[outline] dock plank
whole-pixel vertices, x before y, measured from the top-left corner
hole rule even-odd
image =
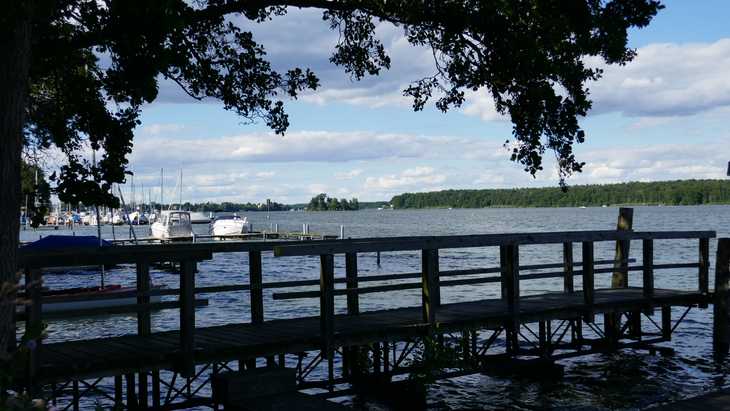
[[[77,374],[101,375],[134,365],[149,367],[173,363],[179,352],[179,331],[164,331],[145,336],[132,335],[46,344],[41,359],[45,379],[52,381],[72,369]],[[318,316],[272,320],[257,324],[247,323],[197,328],[195,332],[195,361],[202,363],[215,360],[228,360],[245,357],[272,355],[281,352],[294,352],[319,349],[321,342]],[[364,312],[356,316],[336,315],[334,322],[336,343],[344,345],[356,343],[393,340],[427,332],[428,324],[423,322],[421,306]],[[443,332],[461,329],[466,326],[497,327],[510,317],[505,300],[491,299],[441,305],[435,310],[436,321]],[[520,318],[524,321],[534,321],[541,318],[556,318],[580,315],[585,308],[582,291],[570,293],[552,293],[520,297]],[[595,289],[595,303],[593,310],[599,313],[647,304],[641,288]],[[702,302],[706,297],[697,292],[656,289],[652,302],[656,306],[664,304],[693,304]]]

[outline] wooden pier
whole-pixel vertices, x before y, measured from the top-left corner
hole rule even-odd
[[[297,388],[322,388],[322,396],[333,397],[391,380],[396,376],[422,370],[435,351],[448,350],[455,354],[450,365],[431,372],[435,378],[462,375],[534,360],[549,364],[561,359],[626,348],[668,350],[654,344],[671,340],[673,332],[690,309],[715,303],[715,346],[719,353],[728,351],[728,295],[730,239],[718,241],[715,293],[710,292],[709,260],[711,232],[636,232],[629,230],[377,238],[307,241],[236,241],[201,243],[119,246],[59,253],[20,252],[21,267],[25,270],[30,302],[18,320],[23,320],[27,331],[39,329],[43,320],[39,284],[43,267],[106,264],[135,264],[137,273],[137,304],[113,309],[117,312],[136,313],[138,326],[136,335],[36,344],[25,369],[16,376],[20,387],[55,398],[62,408],[79,409],[85,397],[93,397],[127,409],[176,409],[202,405],[217,406],[210,392],[210,381],[222,373],[243,372],[260,367],[295,369]],[[250,293],[250,322],[196,328],[195,300],[198,295],[233,291]],[[249,253],[249,283],[196,287],[196,265],[221,252]],[[265,281],[262,253],[269,252],[280,258],[319,256],[320,278],[294,281]],[[404,252],[420,252],[421,268],[418,272],[358,276],[358,256],[364,253]],[[499,249],[499,266],[441,270],[439,254],[443,250],[478,247]],[[319,302],[319,316],[271,320],[264,319],[264,289],[278,289],[270,303],[285,299],[309,298]],[[361,312],[358,296],[369,293],[384,293],[408,289],[421,289],[421,302],[418,306]],[[501,297],[442,303],[441,290],[447,287],[487,283],[501,284]],[[149,290],[149,266],[160,261],[179,261],[179,289]],[[697,280],[693,289],[662,289],[653,287],[655,271],[679,268]],[[690,260],[656,264],[654,250],[665,240],[679,240],[697,255]],[[520,250],[552,243],[562,250],[553,263],[525,265],[520,263]],[[181,327],[175,331],[152,332],[150,311],[154,309],[178,309]],[[520,290],[526,281],[554,279],[562,291],[523,296]],[[594,257],[595,244],[602,242],[616,243],[615,259],[599,260]],[[603,274],[622,279],[610,288],[595,288],[595,278]],[[177,301],[150,304],[150,295],[178,295]],[[629,255],[631,241],[642,244],[640,264]],[[344,257],[345,276],[335,276],[335,257]],[[346,298],[346,313],[335,313],[335,298]],[[672,307],[681,307],[683,314],[672,319]],[[113,381],[113,390],[104,390],[104,381]],[[300,291],[303,286],[317,287],[309,291]]]

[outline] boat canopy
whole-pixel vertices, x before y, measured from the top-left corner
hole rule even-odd
[[[95,248],[100,246],[100,241],[98,237],[94,236],[76,236],[50,235],[22,247],[25,249],[42,250],[57,250],[67,248],[77,248],[82,247]],[[101,240],[101,246],[113,246],[111,242],[105,240]]]

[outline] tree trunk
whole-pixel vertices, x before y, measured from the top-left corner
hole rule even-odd
[[[21,155],[23,140],[23,130],[28,86],[31,45],[31,28],[29,8],[22,1],[2,11],[8,18],[3,18],[4,27],[0,27],[0,285],[15,284],[17,267],[17,251],[19,244],[20,212],[21,202],[20,175]],[[9,348],[15,344],[14,305],[12,300],[0,301],[0,356],[4,356]]]

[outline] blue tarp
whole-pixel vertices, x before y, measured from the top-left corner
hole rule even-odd
[[[99,247],[100,242],[97,236],[76,236],[50,235],[22,247],[25,249],[42,250],[60,250],[66,248],[77,248],[82,247],[95,248]],[[101,239],[102,246],[112,246],[112,243]]]

